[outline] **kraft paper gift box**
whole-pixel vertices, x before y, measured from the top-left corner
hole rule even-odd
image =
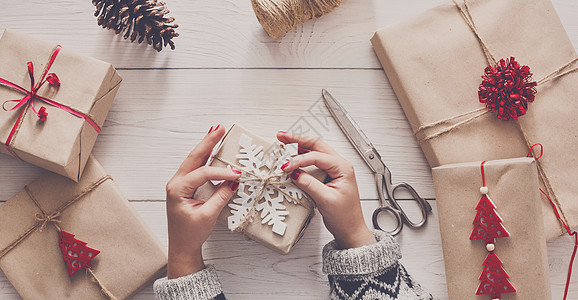
[[[78,181],[95,142],[99,131],[102,127],[122,79],[111,64],[75,53],[63,46],[58,52],[53,52],[57,46],[11,30],[5,30],[0,41],[0,79],[6,80],[0,86],[0,104],[5,104],[0,111],[0,152],[11,155],[30,163]],[[37,86],[45,74],[44,80],[49,79],[53,72],[60,81],[59,85],[46,82],[36,89],[32,85],[27,62],[32,62],[34,82]],[[18,100],[30,96],[29,91],[39,95],[32,100],[32,108],[26,103],[11,111],[19,102],[5,102],[9,100]],[[47,114],[43,122],[37,114],[42,111]],[[40,100],[40,96],[53,101],[53,105]],[[51,60],[52,64],[46,68]]]
[[[165,273],[167,259],[165,250],[156,237],[139,216],[98,162],[91,156],[86,165],[85,171],[79,183],[53,173],[46,173],[30,184],[23,190],[0,206],[0,268],[23,299],[108,299],[100,288],[108,290],[110,296],[120,299],[128,298],[144,286]],[[74,235],[76,239],[86,242],[86,246],[101,251],[90,261],[92,266],[89,270],[81,270],[69,277],[59,243],[59,233],[57,228]],[[100,287],[91,274],[100,281]],[[45,221],[50,218],[56,221]],[[18,244],[18,238],[22,238]]]
[[[256,210],[251,214],[252,205],[248,202],[240,203],[241,199],[246,199],[252,195],[257,193],[260,186],[266,187],[271,185],[256,181],[249,181],[247,186],[240,185],[236,194],[230,199],[228,204],[222,211],[218,218],[219,222],[227,226],[232,230],[240,232],[250,239],[258,242],[271,249],[283,254],[288,254],[304,234],[305,230],[314,214],[314,201],[305,193],[297,189],[302,194],[302,199],[292,193],[296,203],[285,198],[278,203],[274,203],[275,199],[280,199],[279,191],[272,188],[266,189],[258,200],[254,202]],[[268,141],[251,133],[238,125],[233,125],[224,137],[209,163],[210,166],[225,167],[231,167],[236,170],[244,171],[240,180],[246,179],[247,172],[240,168],[246,165],[238,156],[243,153],[242,140],[254,146],[253,151],[259,152],[257,147],[262,147],[262,156],[256,160],[247,161],[246,164],[258,163],[269,158],[270,153],[276,148],[274,141]],[[209,198],[217,187],[215,183],[209,182],[195,190],[194,199],[205,200]],[[322,182],[327,174],[315,167],[302,168]],[[242,211],[247,212],[245,218],[235,218],[233,215],[235,211]],[[285,179],[291,181],[287,174],[277,168],[277,174],[284,174],[278,180]],[[275,218],[277,213],[282,221],[269,223],[270,217]],[[267,216],[265,212],[270,207],[277,212]],[[278,167],[284,164],[285,160],[280,159],[274,164]],[[266,172],[270,169],[262,164],[259,171]],[[265,197],[271,198],[273,202],[266,203]],[[297,155],[297,147],[294,143],[294,155]],[[241,227],[239,223],[245,223]]]
[[[578,186],[574,183],[578,175],[578,158],[575,153],[578,142],[576,133],[578,105],[574,98],[578,93],[578,71],[538,86],[535,102],[529,104],[527,115],[520,116],[518,121],[498,120],[495,113],[489,113],[431,139],[425,139],[466,119],[470,116],[455,119],[422,131],[424,126],[485,107],[478,99],[478,90],[487,62],[480,44],[455,5],[449,0],[447,4],[436,7],[402,23],[377,31],[371,40],[374,48],[422,149],[431,167],[448,164],[489,159],[501,159],[525,156],[528,152],[528,144],[541,143],[544,147],[544,155],[539,162],[555,194],[549,193],[564,218],[571,227],[578,225],[578,201],[574,198],[578,193]],[[468,0],[470,12],[480,36],[496,59],[514,57],[520,64],[529,66],[534,80],[538,80],[563,66],[576,57],[576,53],[552,5],[550,0],[535,0],[530,3],[525,0]],[[546,199],[542,200],[546,238],[550,239],[565,233]],[[522,131],[526,133],[528,141],[523,138]],[[462,7],[464,1],[456,0]]]
[[[485,182],[489,190],[488,195],[496,206],[495,210],[503,220],[502,225],[510,233],[509,237],[496,238],[495,243],[495,253],[503,263],[502,267],[509,276],[509,281],[518,292],[503,294],[501,299],[551,299],[548,263],[539,187],[536,166],[533,158],[514,158],[501,160],[488,161],[484,164]],[[489,299],[487,295],[475,296],[479,283],[483,268],[482,264],[488,252],[483,240],[470,240],[477,204],[481,197],[482,176],[480,167],[481,161],[475,162],[446,165],[432,169],[438,211],[449,299]]]

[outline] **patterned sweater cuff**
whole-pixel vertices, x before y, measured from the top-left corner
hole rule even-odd
[[[382,231],[375,230],[373,233],[377,240],[377,243],[356,248],[338,250],[335,240],[330,242],[323,248],[323,271],[329,275],[360,275],[378,272],[387,269],[398,262],[401,257],[400,245],[395,242],[390,234]]]
[[[174,279],[169,279],[166,277],[156,280],[153,287],[157,299],[199,300],[213,299],[222,293],[222,287],[217,275],[216,271],[213,265],[208,265],[206,268],[196,273]]]

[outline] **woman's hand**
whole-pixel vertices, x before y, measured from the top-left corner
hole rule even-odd
[[[353,165],[339,155],[328,145],[320,139],[316,139],[279,132],[277,136],[278,140],[284,143],[298,143],[301,152],[306,152],[296,156],[282,169],[286,172],[292,172],[291,177],[297,186],[306,192],[314,199],[323,218],[324,224],[333,235],[339,247],[343,249],[359,247],[377,242],[375,238],[365,223],[362,212],[358,190]],[[325,185],[306,172],[298,168],[312,165],[323,170],[333,179]]]
[[[210,156],[213,149],[225,133],[224,128],[220,125],[215,128],[211,127],[209,132],[187,157],[171,180],[167,184],[166,188],[167,194],[166,204],[168,225],[169,253],[168,262],[168,278],[172,279],[195,273],[205,268],[202,255],[202,246],[212,231],[219,214],[238,187],[238,182],[232,181],[240,178],[240,172],[223,168],[204,166]],[[225,180],[205,203],[200,200],[192,199],[195,190],[210,180]]]

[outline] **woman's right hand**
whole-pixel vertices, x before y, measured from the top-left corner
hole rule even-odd
[[[355,248],[377,242],[364,220],[353,165],[342,157],[333,149],[320,139],[290,134],[280,131],[277,135],[278,140],[284,143],[298,143],[299,147],[307,150],[299,152],[307,152],[296,156],[282,169],[286,172],[291,172],[291,177],[296,185],[311,196],[316,203],[321,214],[326,227],[333,235],[340,249]],[[331,179],[326,185],[299,168],[313,165],[326,172]]]

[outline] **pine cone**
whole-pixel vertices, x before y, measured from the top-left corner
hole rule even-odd
[[[173,30],[179,26],[176,24],[171,24],[175,18],[164,16],[170,12],[165,6],[165,2],[154,0],[92,0],[92,4],[96,6],[95,16],[98,16],[98,25],[108,29],[113,29],[117,35],[125,30],[124,39],[130,38],[131,42],[135,41],[138,35],[138,43],[140,44],[146,39],[147,43],[159,52],[168,45],[174,50],[175,46],[172,38],[180,35]]]

